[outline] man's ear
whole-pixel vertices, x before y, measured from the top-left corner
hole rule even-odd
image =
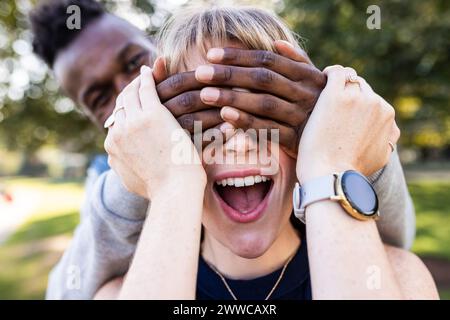
[[[165,58],[160,56],[155,61],[153,67],[153,74],[156,85],[157,84],[165,80],[168,76],[165,63]]]
[[[304,50],[295,47],[290,43],[286,41],[282,40],[277,40],[274,42],[276,50],[279,54],[287,58],[300,62],[304,62],[313,65],[312,61],[310,59]]]

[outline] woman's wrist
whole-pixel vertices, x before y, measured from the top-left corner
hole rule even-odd
[[[167,175],[165,178],[157,183],[151,182],[147,183],[147,191],[148,197],[151,201],[161,197],[165,197],[171,194],[176,190],[180,192],[186,192],[190,193],[195,192],[204,191],[207,181],[206,173],[204,172],[203,168],[198,169],[196,168],[192,168],[190,169],[177,171]]]
[[[306,162],[302,162],[298,164],[297,169],[297,178],[301,185],[308,181],[312,180],[316,178],[341,172],[348,170],[356,170],[354,166],[348,163],[343,163],[345,162],[339,163],[340,162],[332,163],[317,161],[310,161]]]

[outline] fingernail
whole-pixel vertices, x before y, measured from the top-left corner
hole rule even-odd
[[[276,41],[281,42],[287,45],[292,48],[294,48],[293,44],[292,44],[289,42],[285,40],[278,40]]]
[[[224,55],[224,50],[220,48],[210,48],[207,54],[207,59],[209,60],[218,61],[222,60],[222,59]]]
[[[160,64],[159,60],[160,61],[162,57],[160,56],[156,58],[153,63],[153,69],[159,62]]]
[[[214,68],[210,66],[204,65],[197,67],[195,74],[197,80],[212,80],[214,73]]]
[[[142,74],[147,72],[151,72],[151,71],[150,67],[146,66],[147,65],[142,65],[140,69],[140,73]]]
[[[200,93],[200,97],[203,101],[208,102],[216,102],[219,98],[220,94],[220,90],[219,89],[207,87],[208,88],[203,88]]]
[[[220,112],[221,116],[224,120],[228,120],[235,121],[239,119],[239,114],[238,112],[231,108],[225,107],[223,107]]]

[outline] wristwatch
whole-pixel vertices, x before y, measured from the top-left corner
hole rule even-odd
[[[378,199],[375,191],[371,184],[365,176],[358,172],[353,170],[349,170],[342,173],[325,176],[308,181],[301,186],[297,182],[294,188],[293,195],[294,215],[304,223],[306,223],[305,216],[305,211],[308,205],[319,201],[328,200],[338,201],[344,210],[352,217],[359,220],[375,220],[379,218],[378,203]]]

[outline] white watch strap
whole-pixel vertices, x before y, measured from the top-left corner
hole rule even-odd
[[[336,195],[335,187],[336,175],[329,175],[310,180],[300,187],[297,183],[294,189],[293,201],[294,199],[294,214],[305,224],[305,211],[307,206],[313,203],[318,201],[330,199]]]

